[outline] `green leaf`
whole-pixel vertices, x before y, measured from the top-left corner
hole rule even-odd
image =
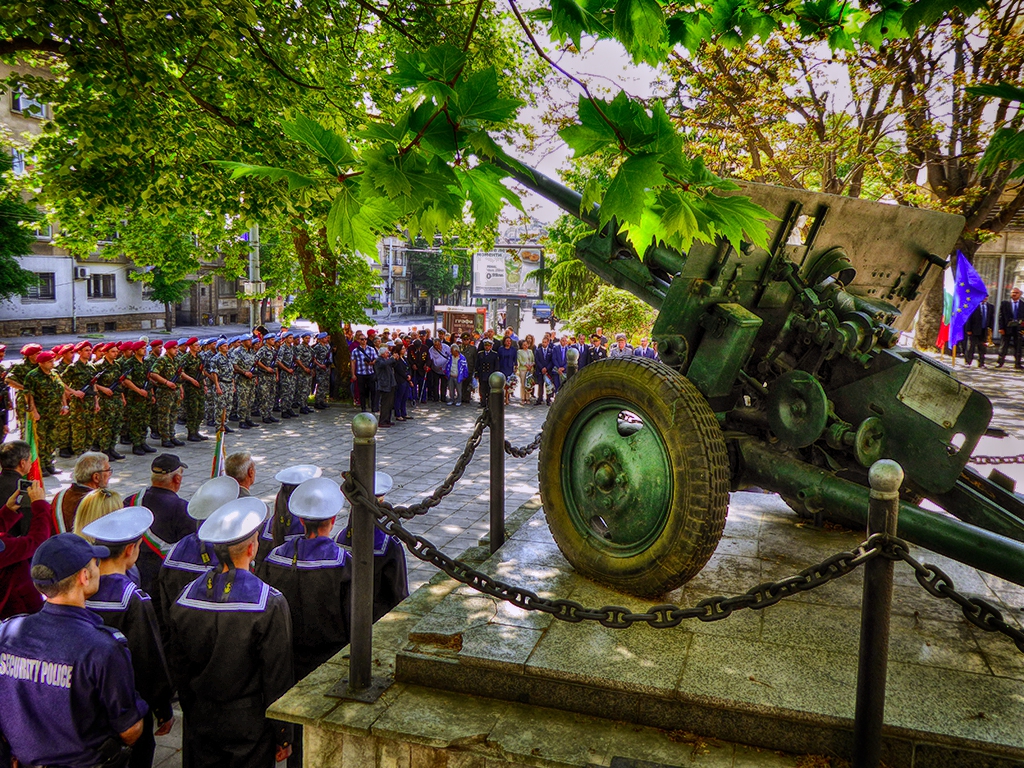
[[[581,215],[585,215],[593,216],[595,205],[600,205],[603,197],[603,191],[598,181],[594,178],[590,178],[586,183],[583,190],[580,209]]]
[[[657,244],[658,240],[662,238],[663,228],[661,215],[650,207],[644,207],[638,224],[624,223],[620,228],[637,253],[643,256],[649,247]]]
[[[971,86],[967,88],[968,93],[973,96],[986,97],[1011,101],[1024,102],[1024,88],[1016,86],[1006,82],[990,85]]]
[[[664,211],[661,218],[665,233],[666,240],[682,250],[688,250],[692,243],[701,233],[694,207],[694,203],[699,200],[695,195],[676,188],[668,188],[659,197],[659,201],[664,205]]]
[[[397,148],[392,144],[388,144],[382,147],[365,151],[363,157],[365,176],[375,188],[385,193],[388,198],[394,199],[412,193],[412,182],[402,166],[403,158],[398,155]]]
[[[438,81],[442,83],[450,83],[465,65],[466,54],[451,44],[446,43],[432,47],[425,51],[419,51],[411,53],[399,52],[396,57],[396,64],[392,72],[385,77],[391,83],[401,88],[407,87],[417,88],[430,81]]]
[[[503,173],[493,165],[481,165],[457,174],[471,205],[471,213],[476,224],[481,227],[491,224],[502,211],[506,200],[522,212],[522,203],[517,195],[502,184]]]
[[[599,221],[602,227],[614,217],[621,223],[640,223],[648,190],[665,183],[659,156],[652,154],[640,154],[629,157],[619,168],[609,186],[600,210]]]
[[[572,41],[578,50],[580,46],[582,33],[607,32],[604,23],[586,7],[573,0],[551,0],[548,4],[549,9],[542,9],[529,13],[530,17],[547,22],[550,26],[552,39],[561,40],[567,39]]]
[[[907,37],[907,34],[902,25],[903,5],[883,10],[873,16],[863,27],[860,32],[861,41],[874,47],[880,47],[885,40]]]
[[[293,121],[282,121],[281,125],[284,133],[289,137],[306,145],[327,162],[335,175],[340,175],[344,173],[355,159],[349,144],[344,138],[330,130],[324,128],[317,122],[300,113]]]
[[[645,147],[658,136],[652,120],[647,114],[642,104],[629,98],[624,91],[620,91],[612,101],[604,103],[603,108],[606,116],[612,121],[626,145],[628,149],[638,150]]]
[[[668,38],[668,33],[663,12],[657,0],[617,0],[614,7],[613,32],[632,56],[635,62],[643,61],[653,65],[660,63]]]
[[[372,198],[364,202],[360,200],[356,192],[356,184],[347,183],[342,185],[333,203],[327,218],[327,235],[330,246],[343,252],[357,252],[367,255],[375,254],[380,233],[387,229],[399,217],[399,211],[394,205],[380,198]]]
[[[453,100],[449,105],[449,113],[457,124],[470,119],[500,122],[511,119],[523,102],[518,99],[500,97],[496,70],[492,66],[464,77],[457,83]]]
[[[1018,164],[1024,163],[1024,131],[1017,131],[1010,128],[1001,128],[995,132],[978,166],[978,171],[982,173],[990,172],[1003,163]],[[1013,173],[1012,177],[1019,177],[1023,171],[1024,165]]]
[[[284,179],[288,181],[288,191],[291,192],[317,184],[318,180],[290,170],[266,166],[259,166],[230,161],[210,161],[211,164],[231,171],[231,178],[235,180],[245,177],[262,177],[274,182]]]
[[[394,123],[372,122],[364,129],[358,132],[359,137],[375,140],[381,140],[395,142],[400,142],[408,130],[411,112],[406,111],[398,121]]]
[[[958,10],[967,17],[969,17],[986,6],[985,0],[914,0],[902,15],[901,22],[904,29],[911,32],[923,27],[929,27],[933,25],[953,10]]]
[[[468,148],[479,157],[491,161],[499,161],[532,178],[534,175],[532,170],[510,155],[501,147],[497,144],[487,131],[480,130],[467,135],[464,140],[464,146]]]
[[[670,46],[682,45],[691,53],[696,52],[704,42],[712,41],[713,35],[713,30],[709,14],[703,10],[699,10],[692,12],[680,12],[671,17],[667,21]]]
[[[695,203],[711,220],[718,234],[726,238],[737,252],[741,250],[741,241],[745,238],[757,246],[767,250],[768,244],[768,232],[764,222],[778,218],[743,195],[720,196],[709,194]]]

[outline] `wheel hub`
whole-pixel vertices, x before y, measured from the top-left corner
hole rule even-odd
[[[671,498],[671,469],[664,441],[643,415],[634,413],[636,408],[616,399],[593,402],[574,422],[566,441],[562,464],[571,518],[577,529],[613,556],[629,556],[643,549],[660,534],[668,515]]]

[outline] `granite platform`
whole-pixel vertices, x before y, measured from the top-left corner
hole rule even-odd
[[[494,600],[439,574],[374,627],[374,674],[393,675],[396,681],[375,705],[346,702],[325,695],[347,672],[347,649],[304,680],[271,708],[272,716],[306,725],[306,766],[444,766],[448,768],[496,768],[500,765],[571,766],[654,765],[675,766],[820,765],[798,755],[818,755],[838,766],[851,752],[862,578],[860,571],[760,612],[742,611],[718,623],[687,622],[674,629],[607,629],[595,623],[568,624]],[[896,568],[883,761],[893,768],[964,766],[998,768],[1024,765],[1024,657],[1008,639],[968,624],[954,604],[928,596],[905,564]],[[732,497],[725,534],[707,569],[665,601],[689,606],[710,595],[740,593],[759,582],[781,578],[857,544],[864,536],[832,527],[818,529],[796,517],[776,495],[736,492]],[[559,553],[535,504],[520,509],[521,524],[495,556],[472,549],[481,570],[550,597],[566,597],[593,607],[612,604],[641,609],[646,604],[579,577]],[[1009,622],[1021,627],[1024,589],[915,547],[914,556],[945,569],[960,591],[995,603]]]

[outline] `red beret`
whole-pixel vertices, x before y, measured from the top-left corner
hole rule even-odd
[[[185,347],[190,345],[198,342],[198,337],[189,337],[185,343]]]
[[[75,352],[75,345],[71,344],[64,344],[59,347],[55,352],[56,355],[61,356],[69,352]]]
[[[49,351],[43,351],[38,354],[36,361],[37,363],[41,363],[54,360],[55,354]]]
[[[178,346],[178,342],[175,340],[169,340],[163,344],[164,349],[169,349],[174,348]]]
[[[159,347],[163,345],[163,341],[159,339],[155,339],[150,342],[150,346],[153,347]]]
[[[86,348],[92,348],[92,344],[87,340],[85,340],[80,342],[74,346],[74,349],[77,353]]]
[[[58,356],[65,345],[59,344],[52,347],[49,351]]]
[[[42,349],[41,345],[37,343],[30,343],[23,346],[20,351],[22,355],[28,356],[39,353]]]

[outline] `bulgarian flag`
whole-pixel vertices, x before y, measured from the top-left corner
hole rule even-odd
[[[225,474],[226,452],[224,437],[225,418],[222,418],[220,425],[216,433],[216,439],[211,470],[211,478],[215,478]]]
[[[43,478],[38,453],[37,440],[35,430],[35,422],[28,413],[26,417],[25,441],[30,445],[30,452],[31,466],[28,474],[28,478],[41,484],[43,483]]]
[[[954,264],[950,264],[949,268],[946,269],[944,274],[943,295],[943,313],[939,331],[935,344],[940,351],[944,349],[949,339],[949,332],[953,309],[955,286],[956,281]]]

